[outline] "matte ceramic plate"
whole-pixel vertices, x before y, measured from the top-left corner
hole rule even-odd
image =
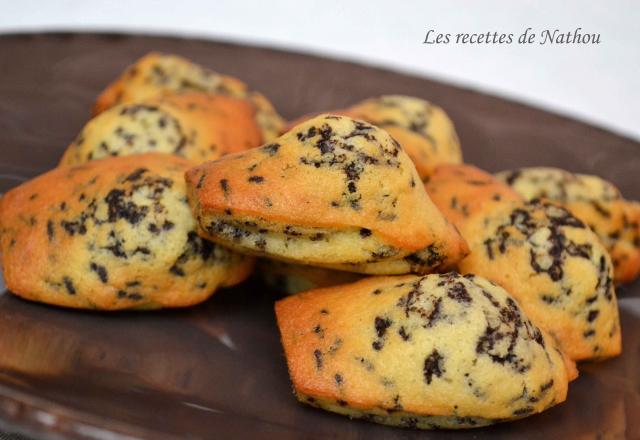
[[[467,438],[640,438],[640,282],[618,289],[623,333],[624,355],[604,363],[580,365],[581,377],[571,385],[568,401],[542,414],[516,422],[465,432],[438,431],[424,432],[386,427],[331,414],[298,404],[293,396],[273,314],[273,303],[277,295],[255,281],[219,293],[200,307],[177,311],[103,314],[65,310],[23,301],[7,293],[0,295],[0,428],[51,438],[123,439],[294,438],[418,438],[422,439]],[[415,77],[348,63],[253,47],[182,39],[111,35],[51,34],[0,37],[0,192],[55,166],[61,153],[87,119],[95,95],[135,59],[153,49],[181,54],[214,69],[240,78],[267,95],[285,117],[344,106],[370,96],[393,93],[413,95],[435,101],[448,111],[458,127],[466,160],[492,171],[519,166],[552,165],[580,172],[596,173],[616,183],[628,198],[640,199],[640,144],[608,132],[526,106]]]

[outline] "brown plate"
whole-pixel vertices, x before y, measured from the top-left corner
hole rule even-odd
[[[298,404],[293,397],[273,313],[274,294],[255,281],[216,294],[211,300],[193,309],[147,313],[93,313],[65,310],[26,302],[6,293],[0,295],[0,428],[28,433],[45,438],[127,439],[230,438],[480,438],[640,438],[640,282],[619,289],[624,349],[622,357],[603,363],[580,365],[581,377],[571,385],[568,401],[544,413],[520,421],[464,432],[394,429],[330,414]],[[186,39],[112,35],[58,34],[0,36],[0,192],[55,166],[63,150],[86,121],[95,95],[127,65],[150,49],[179,53],[214,69],[241,78],[270,98],[285,117],[345,106],[363,98],[386,93],[410,94],[437,102],[451,114],[459,130],[466,160],[492,171],[518,166],[553,165],[576,171],[597,173],[617,184],[628,198],[639,199],[640,144],[582,123],[494,97],[419,78],[344,62],[266,49]]]

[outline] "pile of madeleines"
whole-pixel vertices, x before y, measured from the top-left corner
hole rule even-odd
[[[414,428],[470,428],[529,416],[565,401],[569,382],[577,377],[576,361],[603,360],[620,354],[622,339],[614,284],[632,281],[640,272],[640,203],[625,200],[612,184],[595,176],[580,175],[554,168],[522,168],[493,175],[464,163],[453,123],[440,107],[410,96],[385,96],[369,99],[346,108],[285,123],[266,98],[237,79],[213,72],[178,56],[152,53],[135,62],[98,97],[92,118],[65,151],[58,167],[7,192],[0,201],[0,246],[5,283],[11,292],[26,299],[61,306],[96,310],[149,309],[190,306],[205,301],[219,288],[239,284],[253,272],[288,295],[276,302],[275,311],[296,397],[302,402],[326,410],[379,423]]]

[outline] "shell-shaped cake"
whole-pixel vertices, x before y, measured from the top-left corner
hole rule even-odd
[[[390,425],[425,429],[438,428],[469,428],[520,418],[540,412],[565,400],[569,381],[576,376],[575,366],[561,355],[552,338],[529,321],[515,300],[502,288],[478,276],[450,273],[421,276],[374,277],[351,284],[309,291],[283,299],[276,304],[276,313],[295,394],[301,402],[348,416]]]
[[[482,216],[476,216],[461,229],[470,244],[471,252],[459,265],[461,272],[481,275],[497,283],[509,291],[519,302],[527,314],[537,325],[546,330],[558,340],[562,349],[574,360],[600,359],[618,355],[621,350],[621,334],[618,310],[613,278],[613,267],[608,253],[597,237],[584,223],[560,206],[544,201],[533,201],[525,203],[509,203]]]
[[[239,251],[300,264],[305,264],[365,273],[384,274],[423,273],[446,268],[458,261],[467,252],[466,243],[430,200],[410,159],[402,149],[385,131],[364,122],[333,115],[322,115],[304,123],[267,145],[196,167],[187,173],[189,199],[202,236]]]
[[[176,55],[153,52],[142,57],[129,67],[99,95],[94,107],[94,114],[98,114],[114,105],[139,101],[163,95],[188,92],[201,92],[232,96],[238,98],[246,99],[255,107],[257,122],[261,129],[263,142],[269,142],[281,132],[284,122],[264,95],[249,89],[247,85],[235,78],[220,74]]]
[[[527,200],[542,198],[559,203],[579,218],[595,232],[610,253],[614,267],[615,280],[619,282],[629,282],[640,276],[640,202],[624,200],[617,188],[609,182],[597,176],[572,173],[561,169],[546,167],[532,167],[498,173],[497,177],[511,186]]]
[[[236,284],[247,277],[252,267],[252,260],[202,238],[196,232],[196,225],[187,203],[184,173],[194,163],[174,156],[163,154],[139,155],[134,162],[128,157],[108,158],[73,167],[59,167],[9,191],[0,199],[0,245],[5,282],[10,291],[27,299],[61,306],[103,310],[184,307],[204,301],[220,287]]]

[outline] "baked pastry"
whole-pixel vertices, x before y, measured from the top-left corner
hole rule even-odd
[[[613,262],[616,282],[629,282],[640,275],[640,203],[625,200],[613,184],[597,176],[571,173],[557,168],[535,167],[501,172],[495,176],[510,185],[526,199],[544,198],[559,203],[588,225],[598,236],[609,252]]]
[[[174,156],[156,153],[137,156],[135,161],[125,157],[108,158],[73,167],[57,168],[11,190],[0,201],[0,244],[3,271],[7,288],[17,295],[27,299],[61,306],[102,310],[159,308],[188,306],[204,301],[219,287],[237,284],[249,275],[252,260],[198,237],[186,198],[184,172],[194,163]]]
[[[373,277],[352,284],[309,291],[277,301],[275,310],[295,395],[301,402],[344,415],[390,425],[425,429],[438,428],[471,428],[524,417],[544,410],[565,400],[569,381],[577,375],[574,364],[563,357],[551,338],[529,321],[516,302],[500,287],[480,277],[450,273],[421,276]]]
[[[520,201],[524,200],[518,193],[507,185],[499,181],[492,175],[474,166],[466,165],[442,165],[437,167],[425,184],[425,189],[432,200],[448,220],[460,229],[468,219],[479,212],[490,212],[494,207],[502,205],[505,201]]]
[[[618,355],[621,350],[621,335],[616,296],[612,280],[613,270],[609,255],[594,233],[581,221],[564,208],[546,201],[535,200],[527,203],[508,202],[499,207],[495,206],[483,214],[471,217],[460,229],[471,249],[470,254],[458,264],[461,273],[473,273],[487,278],[502,286],[517,300],[530,319],[557,339],[563,351],[575,360],[600,359]]]
[[[169,95],[153,98],[138,102],[117,105],[105,111],[88,122],[74,141],[65,152],[61,161],[60,166],[75,165],[99,158],[153,152],[173,154],[200,162],[208,160],[214,160],[226,154],[260,146],[262,137],[254,117],[255,110],[247,101],[226,96],[200,93],[186,93],[177,95]]]
[[[117,104],[141,101],[159,95],[187,92],[204,92],[231,96],[246,99],[253,104],[256,110],[256,119],[262,133],[262,142],[269,142],[281,132],[284,122],[267,99],[262,94],[248,89],[247,85],[235,78],[219,74],[179,56],[152,52],[139,59],[136,63],[127,68],[125,72],[101,93],[94,106],[95,115]]]
[[[439,167],[425,186],[432,199],[446,217],[456,225],[469,244],[471,252],[459,265],[460,272],[477,274],[496,282],[517,298],[530,319],[554,336],[567,354],[577,360],[605,358],[619,354],[621,348],[619,319],[614,289],[611,278],[611,263],[608,254],[593,232],[566,210],[554,204],[537,200],[525,202],[505,184],[489,174],[470,166]]]
[[[403,148],[412,160],[421,178],[425,179],[431,174],[436,166],[443,164],[458,164],[462,162],[462,154],[459,140],[452,121],[443,109],[425,100],[409,96],[395,95],[386,95],[365,100],[346,109],[336,111],[331,113],[338,114],[365,121],[384,129],[401,144]],[[296,124],[310,118],[308,115],[297,120]]]
[[[364,122],[333,115],[321,115],[298,126],[272,143],[243,153],[227,156],[192,169],[186,174],[190,204],[204,237],[242,252],[291,262],[364,273],[381,274],[423,273],[451,266],[467,252],[466,244],[452,225],[448,223],[429,199],[409,158],[399,145],[385,131]]]
[[[281,261],[269,259],[259,259],[258,262],[256,272],[266,284],[279,293],[291,295],[304,291],[323,287],[327,287],[355,282],[362,278],[361,274],[350,272],[335,270],[312,266],[286,263]]]

